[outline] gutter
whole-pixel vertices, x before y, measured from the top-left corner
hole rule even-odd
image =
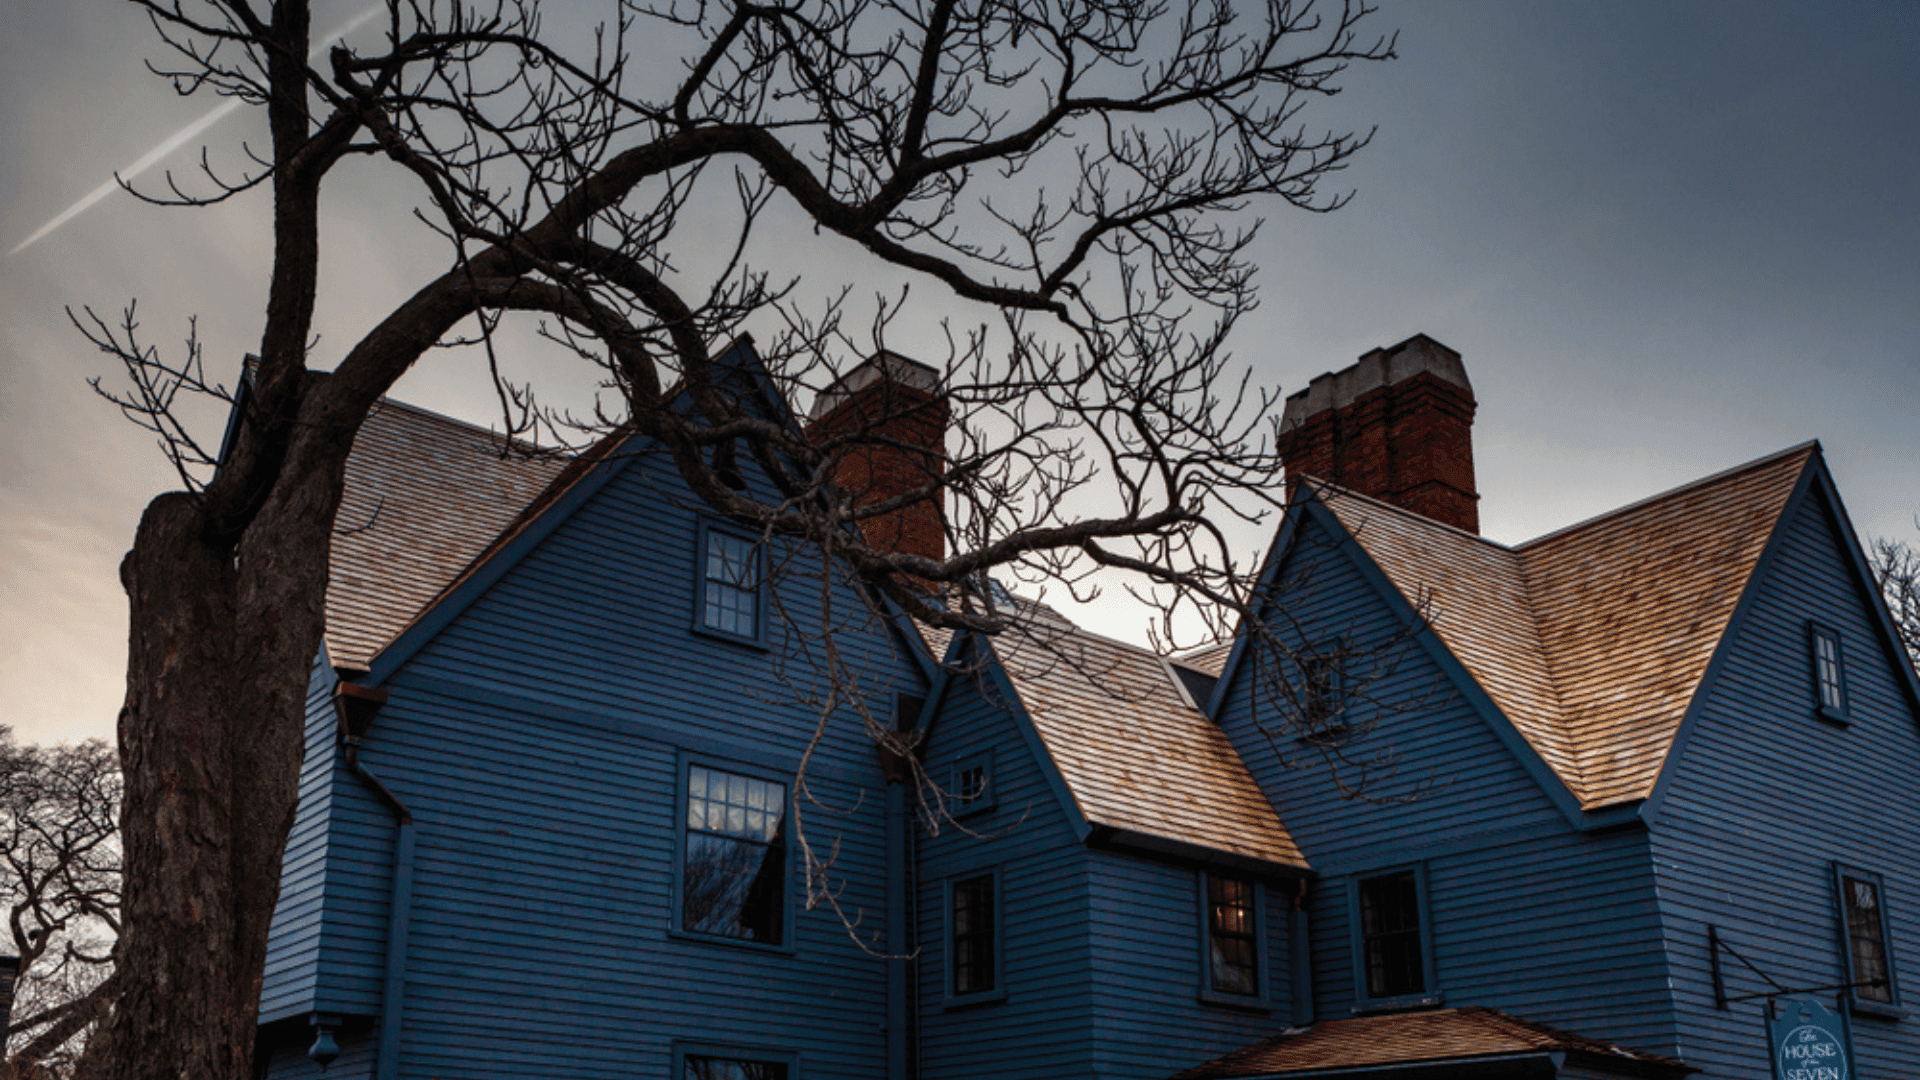
[[[366,788],[394,815],[397,825],[384,970],[383,990],[375,1075],[376,1080],[397,1080],[399,1052],[403,1023],[407,953],[416,834],[412,813],[399,799],[360,759],[361,738],[388,697],[387,690],[343,681],[335,686],[334,699],[347,766]]]

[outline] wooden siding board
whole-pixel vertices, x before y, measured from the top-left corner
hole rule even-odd
[[[1290,1023],[1291,1010],[1287,892],[1265,884],[1266,931],[1260,963],[1271,1010],[1259,1013],[1202,1003],[1201,898],[1195,869],[1105,852],[1092,852],[1089,859],[1089,910],[1093,999],[1094,1076],[1117,1078],[1160,1078],[1256,1042]]]
[[[335,760],[335,720],[330,698],[336,681],[323,649],[312,670],[306,697],[305,745],[300,780],[300,799],[283,858],[281,887],[269,930],[268,950],[263,975],[260,1010],[263,1023],[313,1009],[322,943],[318,923],[323,918],[328,842],[332,813],[330,780]]]
[[[1749,612],[1733,630],[1726,659],[1676,765],[1654,825],[1656,868],[1686,1056],[1712,1076],[1743,1076],[1766,1069],[1757,1002],[1714,1009],[1705,928],[1716,924],[1724,941],[1785,986],[1812,986],[1841,982],[1841,938],[1829,867],[1836,860],[1883,874],[1896,977],[1910,1010],[1920,989],[1920,851],[1908,839],[1920,831],[1920,736],[1898,672],[1878,645],[1875,621],[1840,545],[1846,542],[1821,484],[1798,502]],[[1842,729],[1815,718],[1805,626],[1810,617],[1838,629],[1846,640],[1852,724]],[[1862,1076],[1920,1075],[1920,1041],[1913,1018],[1895,1021],[1859,1015],[1852,1026]],[[1729,994],[1767,989],[1744,965],[1722,957]]]
[[[665,1076],[672,1039],[686,1037],[800,1050],[812,1075],[877,1076],[884,1066],[884,963],[859,950],[830,910],[796,908],[788,952],[757,951],[669,935],[681,749],[755,765],[796,766],[815,721],[776,677],[805,675],[803,662],[780,651],[745,648],[692,633],[694,513],[685,501],[662,498],[660,463],[641,459],[606,483],[384,679],[392,697],[364,741],[363,759],[413,812],[417,831],[401,1075],[602,1077]],[[329,842],[355,857],[328,860],[327,977],[335,1003],[373,1010],[383,963],[394,820],[352,777],[339,774]],[[808,807],[812,841],[838,850],[831,879],[843,908],[877,930],[884,914],[883,783],[871,745],[855,720],[841,718],[817,749],[811,787],[829,809]],[[919,667],[900,651],[891,624],[867,619],[840,642],[883,694],[925,689]],[[814,588],[803,580],[781,597],[799,626],[818,620]],[[857,623],[862,600],[840,588],[835,601]]]
[[[996,794],[993,808],[964,818],[965,832],[946,822],[935,836],[923,824],[916,845],[917,994],[920,1003],[919,1074],[925,1080],[965,1080],[985,1076],[1015,1080],[1091,1074],[1087,852],[1016,718],[1010,714],[1011,697],[968,675],[949,676],[940,722],[926,751],[927,774],[942,781],[954,763],[991,751]],[[1001,880],[1002,971],[1006,1000],[951,1011],[946,1008],[946,881],[996,867]]]

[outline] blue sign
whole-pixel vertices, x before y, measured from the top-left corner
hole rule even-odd
[[[1846,1013],[1829,1010],[1813,998],[1786,998],[1778,1002],[1778,1015],[1769,1018],[1768,1025],[1770,1046],[1776,1080],[1857,1080],[1852,1068],[1850,1030]]]

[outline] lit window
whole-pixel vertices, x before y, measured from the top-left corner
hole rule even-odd
[[[696,764],[688,767],[684,854],[681,887],[681,930],[774,945],[782,943],[786,901],[784,881],[785,846],[785,788],[783,784],[730,773]]]
[[[1856,1007],[1897,1006],[1897,998],[1889,952],[1882,884],[1878,875],[1846,868],[1835,868],[1846,943],[1846,959],[1851,996]]]
[[[688,1054],[683,1057],[682,1080],[788,1080],[788,1071],[786,1063],[723,1058]]]
[[[1360,926],[1366,993],[1372,999],[1396,998],[1424,992],[1427,987],[1418,878],[1414,871],[1409,870],[1363,880],[1358,885]]]
[[[701,625],[707,629],[754,640],[761,638],[760,613],[762,593],[761,548],[751,540],[713,527],[705,530],[702,575],[703,585]]]
[[[1260,995],[1258,934],[1255,885],[1245,880],[1209,873],[1205,875],[1207,894],[1207,922],[1210,989],[1219,993],[1252,996]]]
[[[1839,634],[1825,627],[1813,623],[1810,628],[1810,635],[1817,704],[1821,716],[1842,722],[1846,719],[1847,707],[1842,643]]]
[[[997,989],[995,885],[994,874],[985,874],[953,882],[950,888],[950,943],[952,995],[956,997],[989,992]]]

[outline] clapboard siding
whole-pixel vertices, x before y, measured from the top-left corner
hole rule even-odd
[[[1433,937],[1434,981],[1448,1006],[1485,1005],[1540,1023],[1654,1052],[1672,1052],[1673,1032],[1659,912],[1649,875],[1647,834],[1635,828],[1588,836],[1564,829],[1529,837],[1502,834],[1479,847],[1452,846],[1425,857],[1415,845],[1379,868],[1420,860],[1426,866],[1428,914]],[[1350,1015],[1357,1000],[1349,898],[1359,872],[1328,876],[1315,884],[1311,898],[1316,1016],[1328,1019]]]
[[[642,458],[623,470],[384,680],[390,697],[364,741],[360,758],[412,812],[416,837],[399,1061],[401,1076],[667,1077],[675,1038],[747,1045],[800,1054],[807,1077],[879,1077],[884,1071],[885,963],[857,947],[832,909],[796,901],[784,952],[684,938],[671,931],[682,756],[792,774],[806,751],[818,719],[797,697],[825,683],[777,624],[766,649],[693,633],[696,514],[684,497],[670,497],[660,461]],[[348,769],[338,768],[313,803],[329,807],[316,1007],[371,1018],[380,1008],[396,822]],[[819,805],[801,803],[809,842],[833,860],[825,880],[842,910],[868,933],[885,925],[885,783],[857,716],[842,706],[814,750],[808,785]],[[925,692],[918,668],[854,593],[836,585],[834,616],[874,708],[889,720],[894,692]],[[818,582],[802,574],[780,586],[776,616],[819,626]],[[797,847],[787,875],[797,899],[804,889]],[[311,904],[287,906],[288,938]],[[332,726],[315,737],[331,749]]]
[[[1660,1052],[1674,1043],[1660,917],[1650,874],[1647,836],[1635,827],[1591,836],[1575,830],[1540,785],[1545,771],[1531,772],[1422,644],[1405,641],[1400,617],[1364,574],[1358,545],[1333,546],[1317,521],[1307,520],[1298,539],[1307,566],[1282,565],[1277,580],[1291,583],[1282,600],[1308,647],[1337,638],[1360,657],[1349,665],[1350,696],[1365,698],[1355,718],[1375,727],[1347,748],[1350,757],[1389,753],[1398,763],[1373,779],[1364,799],[1344,798],[1312,748],[1283,734],[1270,740],[1259,724],[1275,715],[1243,662],[1221,701],[1220,722],[1320,876],[1310,901],[1314,1014],[1323,1020],[1351,1015],[1357,999],[1349,908],[1355,878],[1418,861],[1426,867],[1436,983],[1448,1005],[1484,1005],[1590,1036]],[[1443,597],[1431,618],[1448,619]]]
[[[927,773],[944,784],[953,764],[990,750],[993,760],[994,808],[964,817],[965,832],[946,822],[934,836],[924,828],[917,840],[916,914],[918,927],[919,1075],[923,1080],[955,1080],[1084,1077],[1091,1071],[1088,855],[1021,731],[1011,695],[997,685],[982,686],[973,676],[954,676],[927,750]],[[946,1003],[947,941],[946,882],[991,869],[999,871],[1003,1001],[949,1010]]]
[[[1367,558],[1353,542],[1333,546],[1317,521],[1308,520],[1295,548],[1305,553],[1282,567],[1277,579],[1292,584],[1283,595],[1287,621],[1302,628],[1309,649],[1339,639],[1356,658],[1348,664],[1352,717],[1375,727],[1345,750],[1352,759],[1391,754],[1397,763],[1370,776],[1364,794],[1376,801],[1343,797],[1317,751],[1288,734],[1281,710],[1262,693],[1254,671],[1263,661],[1249,656],[1238,665],[1218,711],[1221,725],[1313,866],[1322,870],[1369,850],[1454,841],[1478,834],[1532,828],[1547,832],[1566,829],[1565,820],[1531,775],[1418,641],[1408,640],[1399,616],[1369,583],[1353,560]],[[1340,779],[1354,783],[1360,774],[1344,766]],[[1444,607],[1432,617],[1446,619]]]
[[[1849,569],[1824,485],[1817,483],[1795,509],[1744,619],[1724,646],[1724,664],[1685,744],[1654,828],[1656,866],[1669,953],[1673,956],[1684,1054],[1710,1078],[1761,1075],[1768,1066],[1760,1029],[1761,1003],[1746,1001],[1723,1013],[1713,1006],[1706,927],[1716,925],[1724,941],[1785,987],[1814,987],[1844,981],[1841,922],[1830,874],[1835,860],[1884,875],[1896,978],[1909,1011],[1920,999],[1920,775],[1920,735],[1891,660],[1869,616],[1866,598]],[[1860,1075],[1874,1078],[1920,1075],[1920,1019],[1891,1020],[1862,1015],[1852,1025]],[[1843,634],[1851,723],[1844,729],[1815,718],[1807,620],[1816,619]],[[1767,990],[1757,975],[1723,956],[1729,994]]]
[[[1264,884],[1267,932],[1259,958],[1260,976],[1268,987],[1270,1011],[1249,1011],[1200,1001],[1205,979],[1200,937],[1203,900],[1197,870],[1110,852],[1092,852],[1089,863],[1090,923],[1095,1075],[1105,1078],[1159,1078],[1255,1043],[1291,1023],[1288,915],[1292,887]]]
[[[324,888],[331,807],[331,783],[336,751],[336,725],[330,701],[336,679],[322,657],[311,673],[306,700],[305,744],[296,817],[283,854],[280,892],[272,919],[261,993],[261,1021],[267,1022],[313,1010],[318,982],[326,892]]]

